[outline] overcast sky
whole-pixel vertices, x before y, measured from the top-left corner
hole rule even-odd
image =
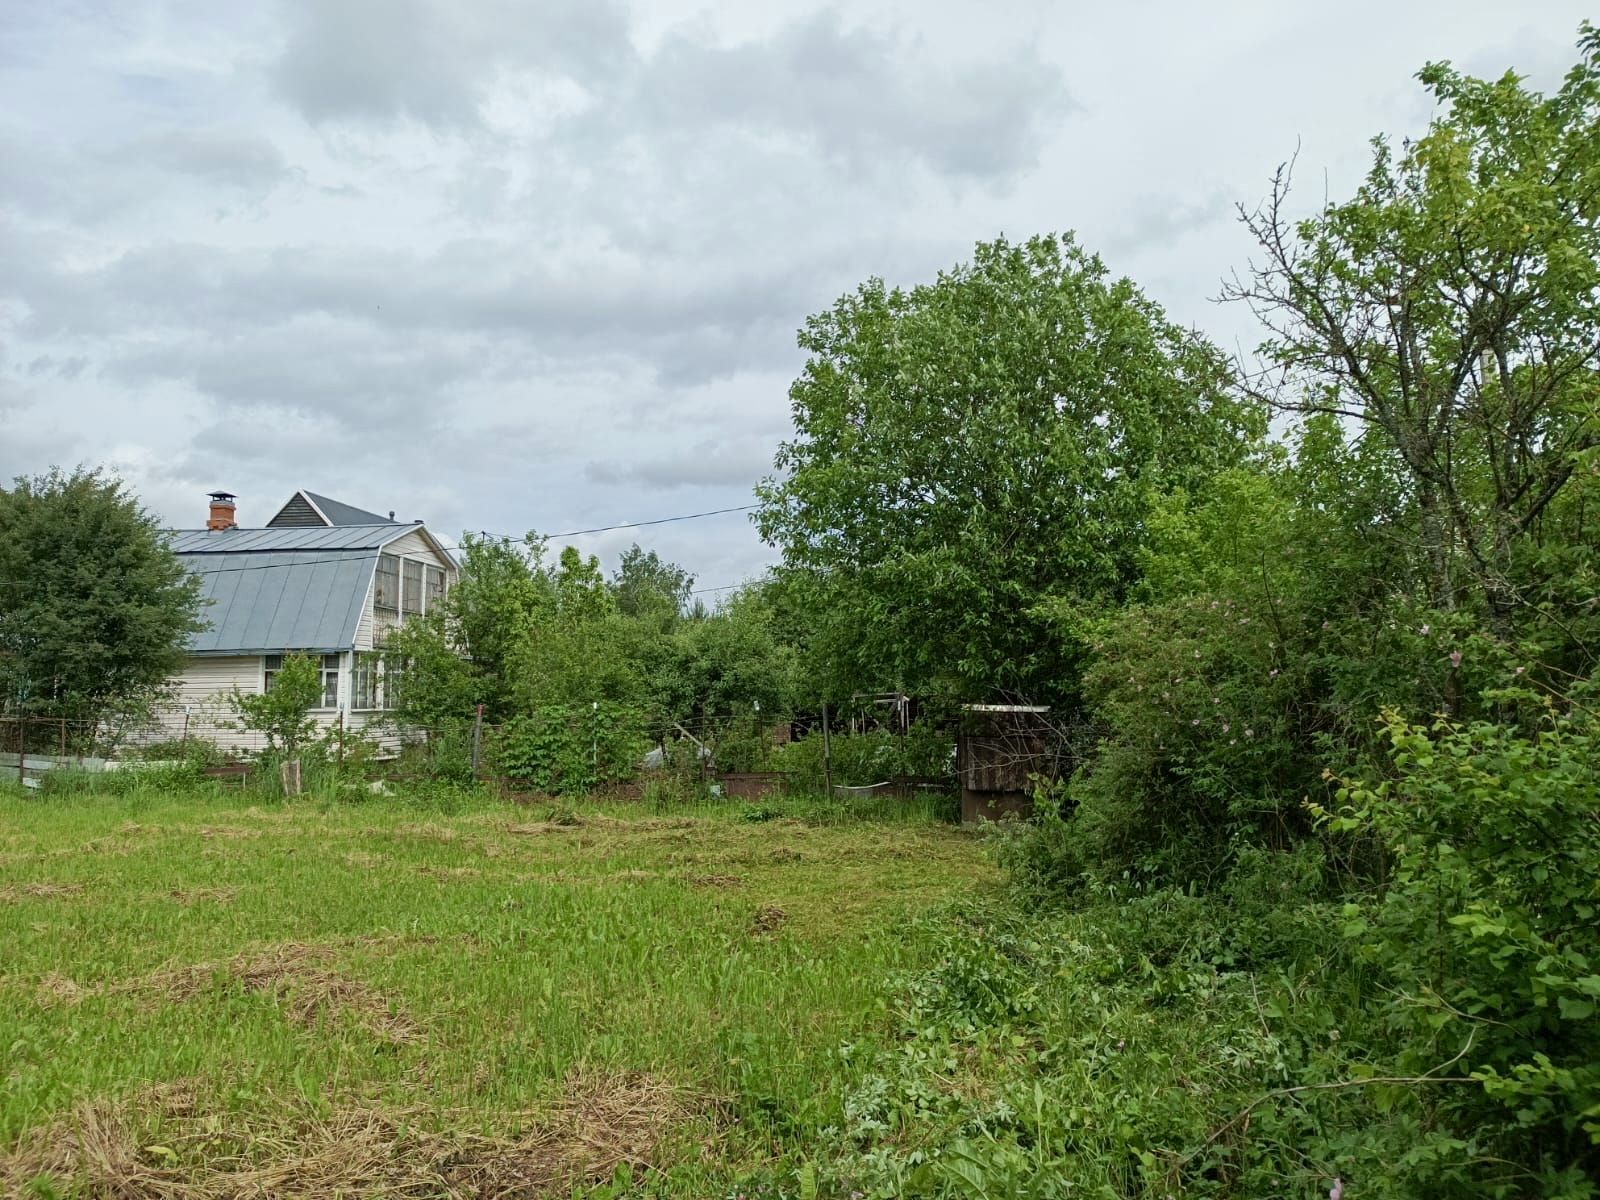
[[[241,522],[260,525],[297,486],[429,524],[441,533],[559,531],[744,504],[790,426],[786,390],[800,363],[793,334],[803,320],[870,275],[909,285],[967,257],[974,241],[1070,229],[1183,321],[1231,346],[1255,343],[1247,314],[1211,303],[1221,277],[1249,256],[1230,206],[1261,199],[1272,169],[1298,147],[1303,198],[1345,194],[1364,168],[1371,134],[1416,132],[1429,112],[1413,71],[1440,57],[1484,75],[1515,68],[1549,87],[1569,64],[1585,4],[1562,0],[1304,3],[1269,0],[1077,2],[858,0],[846,5],[599,0],[170,0],[5,0],[0,5],[0,478],[80,463],[113,465],[168,523],[198,526],[211,488],[238,492]],[[685,564],[706,588],[737,582],[772,560],[742,514],[639,530],[636,539]],[[610,564],[634,534],[579,539]]]

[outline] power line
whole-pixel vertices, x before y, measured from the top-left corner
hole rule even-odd
[[[759,505],[751,504],[661,518],[563,532],[537,535],[542,539],[550,540],[666,524],[734,513],[753,511]],[[480,530],[480,535],[505,540],[524,541],[527,537],[517,538],[508,535],[499,535]]]
[[[540,540],[553,540],[612,531],[673,523],[753,510],[760,506],[752,504],[573,531],[539,535]],[[302,566],[312,566],[341,560],[332,556],[303,560],[218,568],[203,572],[206,576]],[[226,554],[293,553],[297,551],[245,550],[219,550],[199,552],[195,551],[178,552],[184,556],[199,556],[204,553]],[[382,547],[330,549],[330,555],[360,556],[364,558],[375,552],[382,553]],[[524,543],[528,541],[527,535],[517,536],[491,533],[480,529],[480,537],[497,540]],[[735,589],[745,585],[736,584],[713,588],[696,589],[689,594],[701,594]],[[447,544],[439,542],[440,549],[453,551],[465,548],[464,543]]]

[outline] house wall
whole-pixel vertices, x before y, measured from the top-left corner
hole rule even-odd
[[[232,702],[235,689],[248,696],[262,692],[262,655],[190,658],[177,680],[173,700],[157,713],[156,726],[136,742],[177,740],[186,737],[211,741],[227,752],[252,753],[267,748],[263,734],[240,728]],[[351,712],[351,655],[341,655],[338,709],[316,709],[311,715],[319,733],[336,727],[343,713],[344,727],[354,736],[370,737],[388,752],[398,751],[402,738],[387,730],[367,732],[368,726],[382,721],[383,712]]]

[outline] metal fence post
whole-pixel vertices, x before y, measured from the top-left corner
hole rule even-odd
[[[479,776],[481,757],[481,743],[484,705],[480,703],[476,706],[472,737],[471,754],[471,775],[475,781]]]
[[[23,717],[18,720],[18,787],[25,787],[26,783],[25,776],[26,740],[27,718]]]

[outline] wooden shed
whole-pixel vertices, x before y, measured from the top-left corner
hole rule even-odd
[[[1058,765],[1048,707],[1024,705],[969,705],[965,706],[957,741],[957,773],[961,786],[961,809],[963,823],[1000,819],[1010,813],[1025,818],[1032,814],[1031,775],[1053,778]]]

